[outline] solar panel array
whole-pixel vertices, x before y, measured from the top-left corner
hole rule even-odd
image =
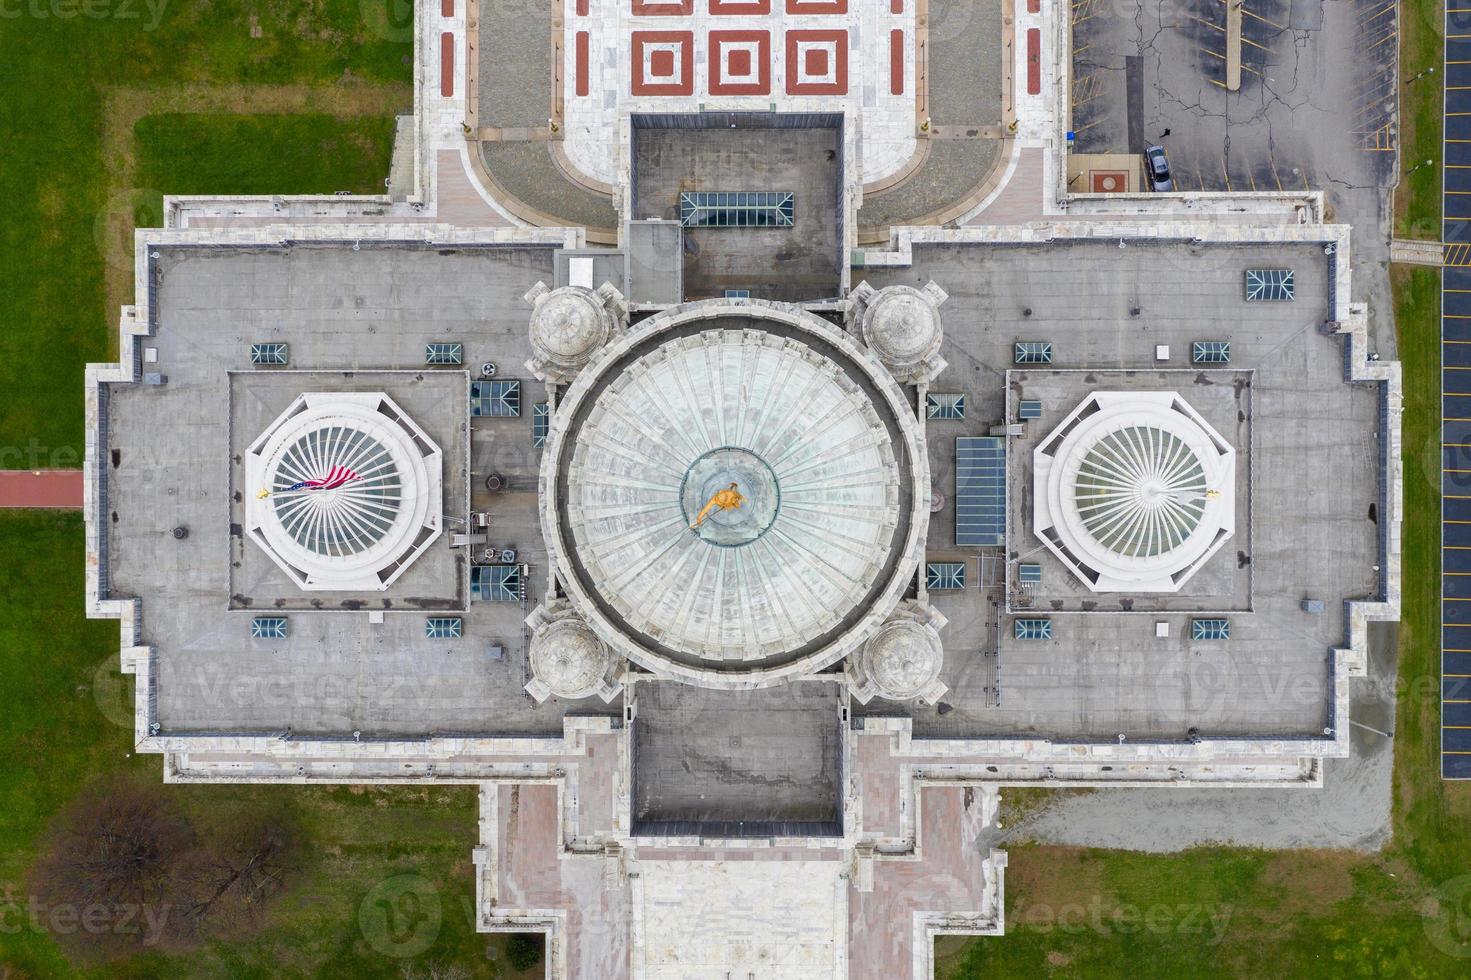
[[[477,380],[471,382],[471,415],[477,417],[520,417],[520,380]]]
[[[932,420],[963,420],[965,416],[965,397],[964,393],[954,394],[941,394],[931,393],[926,396],[927,417]]]
[[[987,547],[1004,545],[1005,539],[1005,444],[1001,437],[957,437],[955,454],[956,476],[956,545],[964,547]]]
[[[288,344],[281,342],[264,342],[262,343],[252,343],[250,347],[250,357],[252,365],[284,365],[288,363]]]
[[[1464,4],[1446,4],[1443,78],[1444,94],[1443,243],[1441,345],[1442,422],[1441,585],[1441,776],[1447,779],[1471,779],[1471,15]]]
[[[1198,618],[1192,620],[1191,639],[1195,641],[1206,641],[1227,640],[1230,636],[1230,625],[1229,620],[1222,618]]]
[[[961,562],[932,562],[927,564],[926,575],[926,588],[933,591],[963,590],[965,586],[965,564]]]
[[[1195,341],[1192,345],[1192,362],[1198,364],[1224,364],[1230,362],[1230,341]]]
[[[1245,275],[1246,300],[1251,301],[1291,301],[1294,297],[1294,275],[1292,269],[1247,269]]]
[[[474,565],[471,570],[471,595],[474,600],[489,601],[518,602],[524,598],[524,584],[521,572],[521,566],[516,564],[498,564],[494,565]]]
[[[1019,582],[1023,584],[1040,584],[1042,575],[1041,570],[1041,565],[1037,563],[1021,563],[1018,567],[1018,574]]]
[[[794,196],[792,192],[682,192],[680,196],[680,210],[681,222],[684,227],[791,227],[794,222]]]
[[[1015,343],[1014,359],[1016,364],[1052,364],[1053,352],[1051,342],[1043,341],[1027,341]]]
[[[1032,420],[1039,419],[1042,414],[1042,401],[1033,399],[1021,400],[1019,404],[1018,415],[1021,420]]]
[[[463,634],[463,622],[461,617],[428,617],[425,621],[425,637],[432,639],[460,638]]]
[[[544,448],[548,437],[550,421],[550,406],[548,402],[538,402],[533,405],[533,416],[532,443],[534,448]]]
[[[1045,618],[1019,618],[1014,621],[1014,638],[1018,640],[1048,640],[1052,638],[1052,620]]]
[[[283,639],[287,637],[287,619],[283,617],[254,617],[251,624],[251,637],[259,639]]]
[[[432,342],[425,345],[425,364],[430,365],[462,365],[463,351],[462,344],[455,342]]]

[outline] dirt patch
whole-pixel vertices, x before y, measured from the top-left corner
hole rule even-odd
[[[1269,922],[1290,922],[1321,913],[1322,909],[1353,897],[1355,890],[1353,871],[1369,862],[1363,856],[1353,852],[1330,850],[1276,851],[1262,873],[1262,883],[1282,897],[1282,903],[1262,917]]]
[[[1058,789],[1035,787],[1008,787],[1000,790],[1000,804],[998,818],[1001,827],[1013,832],[1025,826],[1028,820],[1044,812],[1060,800],[1075,796],[1087,795],[1095,791],[1091,789]]]
[[[1460,821],[1471,820],[1471,782],[1458,782],[1444,781],[1442,785],[1448,815]]]
[[[1054,909],[1072,905],[1086,906],[1100,898],[1105,906],[1111,906],[1117,899],[1103,883],[1104,861],[1084,848],[1021,845],[1010,850],[1006,872],[1008,897],[1018,896],[1017,911],[1026,914],[1019,900],[1023,895],[1028,906],[1043,906]],[[1014,918],[1010,911],[1007,918]]]

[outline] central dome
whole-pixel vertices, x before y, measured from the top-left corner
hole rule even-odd
[[[912,575],[928,509],[915,510],[916,470],[928,486],[916,419],[880,363],[825,322],[792,308],[715,303],[725,315],[709,323],[709,304],[696,304],[651,318],[589,365],[560,404],[543,470],[543,506],[555,508],[544,523],[558,531],[550,549],[566,562],[568,594],[607,642],[648,666],[707,681],[719,674],[793,671],[821,660],[830,664],[871,633],[902,595],[904,574]]]

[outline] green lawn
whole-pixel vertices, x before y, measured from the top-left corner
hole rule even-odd
[[[475,934],[472,915],[474,889],[470,853],[477,840],[477,798],[471,787],[393,789],[218,786],[169,787],[197,825],[234,820],[260,807],[281,807],[302,830],[302,858],[288,891],[273,904],[267,928],[251,939],[213,944],[184,956],[151,952],[102,967],[78,972],[65,960],[49,933],[25,926],[26,872],[45,840],[49,822],[88,778],[124,768],[151,780],[162,780],[159,756],[130,756],[133,732],[125,726],[133,681],[118,674],[117,623],[86,620],[82,614],[82,525],[80,515],[3,511],[0,519],[0,687],[7,699],[0,727],[0,917],[0,977],[398,977],[405,962],[422,972],[432,965],[456,964],[478,977],[521,978],[505,966],[505,938]],[[422,950],[387,943],[370,918],[375,897],[402,877],[438,911],[419,934],[433,940]]]
[[[404,106],[410,99],[411,47],[399,0],[318,0],[310,5],[283,0],[212,0],[208,3],[152,3],[157,19],[143,3],[86,5],[109,16],[84,16],[78,4],[19,4],[0,21],[0,133],[5,137],[0,162],[0,198],[7,202],[0,237],[0,467],[77,466],[82,442],[82,367],[88,360],[106,360],[118,316],[105,305],[101,218],[111,207],[106,175],[120,163],[103,152],[107,114],[117,88],[155,90],[186,101],[193,86],[310,86],[310,103],[328,113],[339,94],[365,82],[402,84]],[[221,129],[188,125],[183,140],[149,124],[154,147],[176,149],[172,171],[155,172],[151,187],[164,192],[184,189],[183,179],[227,173],[232,159],[254,160],[252,185],[280,192],[380,188],[387,166],[386,118],[375,128],[322,133],[313,143],[343,150],[332,159],[307,166],[298,128],[282,132],[231,124]],[[210,191],[241,190],[232,186],[209,186]]]
[[[133,128],[138,157],[137,186],[171,194],[329,194],[342,189],[356,193],[381,193],[394,131],[394,119],[377,117],[344,119],[322,114],[258,114],[254,115],[165,113],[143,117]]]
[[[1440,218],[1442,98],[1443,4],[1437,0],[1406,0],[1399,5],[1401,78],[1409,81],[1403,86],[1399,132],[1402,172],[1405,176],[1397,201],[1395,227],[1396,236],[1440,241]]]

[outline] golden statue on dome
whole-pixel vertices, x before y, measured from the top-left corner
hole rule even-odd
[[[715,492],[699,513],[694,523],[690,525],[690,529],[696,529],[701,525],[709,514],[718,509],[722,511],[738,508],[744,503],[746,498],[738,492],[738,483],[732,482],[728,488]]]

